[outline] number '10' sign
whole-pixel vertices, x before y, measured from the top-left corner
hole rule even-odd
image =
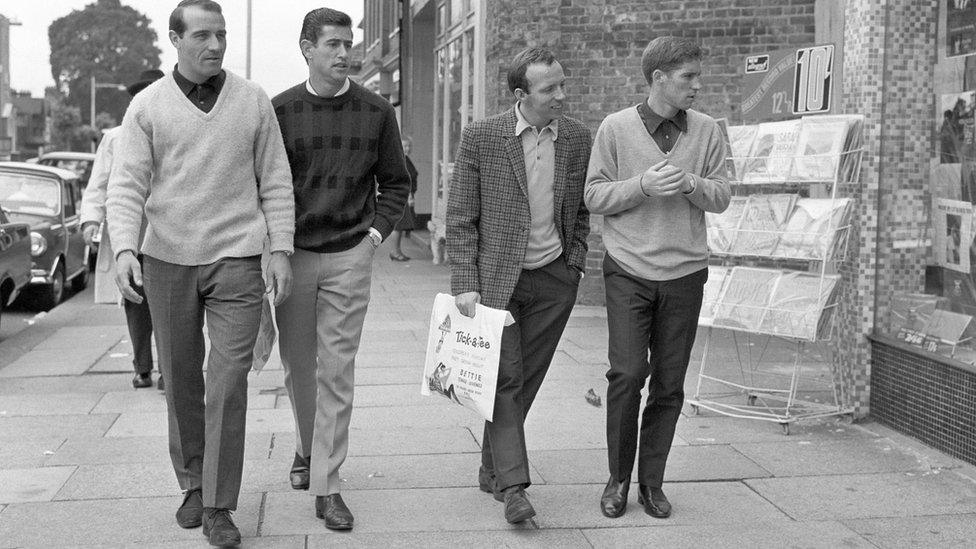
[[[833,45],[823,45],[797,50],[794,76],[793,109],[793,114],[809,114],[829,111],[834,47]]]

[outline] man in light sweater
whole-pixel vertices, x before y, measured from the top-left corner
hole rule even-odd
[[[625,512],[631,475],[638,447],[639,502],[649,516],[664,518],[670,516],[671,506],[662,489],[665,467],[684,397],[683,383],[695,337],[707,271],[705,212],[723,212],[728,205],[731,193],[724,166],[725,150],[720,130],[714,119],[690,108],[700,89],[702,48],[690,40],[666,36],[652,40],[642,54],[642,72],[650,88],[647,101],[607,116],[596,134],[587,175],[585,202],[591,213],[604,215],[604,272],[609,331],[609,361],[607,403],[607,435],[610,478],[601,498],[601,511],[606,517],[617,518]],[[649,378],[648,397],[638,429],[642,386]]]
[[[269,241],[268,291],[274,291],[276,302],[285,298],[290,290],[291,276],[288,258],[293,249],[294,203],[289,166],[270,99],[258,86],[221,68],[227,35],[220,6],[209,0],[183,0],[171,14],[169,38],[179,54],[175,70],[135,96],[123,120],[118,155],[109,182],[107,209],[110,236],[117,253],[117,283],[126,299],[140,301],[133,286],[144,285],[155,327],[159,364],[165,378],[171,460],[185,498],[175,517],[184,529],[201,525],[212,546],[239,545],[241,536],[230,516],[237,505],[243,467],[247,379],[260,320],[265,289],[260,258],[265,242]],[[137,257],[143,215],[148,223],[141,249],[145,262],[141,269]],[[204,380],[204,318],[210,342],[209,359]]]
[[[352,46],[352,21],[346,13],[321,7],[305,15],[298,43],[309,68],[309,78],[272,99],[291,166],[296,206],[295,253],[291,260],[295,283],[291,296],[278,306],[276,317],[280,334],[279,348],[296,423],[296,452],[290,474],[292,489],[308,489],[315,497],[315,512],[329,530],[351,530],[355,519],[341,497],[340,468],[346,458],[354,389],[354,366],[370,295],[372,264],[375,248],[390,234],[402,213],[410,188],[395,112],[389,102],[349,79],[349,57]]]

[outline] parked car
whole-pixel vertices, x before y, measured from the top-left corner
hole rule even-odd
[[[39,307],[45,310],[55,307],[63,298],[66,283],[70,281],[76,292],[84,289],[88,282],[88,249],[81,230],[79,207],[82,195],[80,178],[74,172],[57,168],[18,162],[0,162],[0,201],[11,221],[29,223],[32,256],[30,292]]]
[[[4,204],[0,203],[0,320],[5,307],[12,303],[31,280],[31,251],[30,226],[26,223],[17,223],[11,222],[3,208]]]
[[[62,151],[56,151],[43,154],[38,158],[36,163],[42,165],[55,167],[69,170],[77,174],[81,181],[81,188],[84,189],[89,181],[95,157],[94,153]]]

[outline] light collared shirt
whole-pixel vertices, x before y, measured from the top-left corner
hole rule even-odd
[[[373,238],[374,242],[378,245],[378,243],[382,242],[382,235],[379,230],[371,226],[368,231]],[[347,76],[343,84],[333,97],[338,97],[347,92],[350,88],[350,80]],[[318,97],[323,97],[315,91],[311,84],[310,79],[306,81],[306,90],[312,95]]]
[[[517,121],[514,135],[521,137],[525,167],[531,223],[523,265],[525,269],[537,269],[550,263],[562,254],[562,246],[554,222],[554,191],[555,141],[558,137],[558,119],[552,121],[540,131],[526,121],[520,110],[520,103],[515,108]]]

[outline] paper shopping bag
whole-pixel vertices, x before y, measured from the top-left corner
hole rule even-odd
[[[513,322],[511,315],[506,311],[477,305],[474,318],[464,317],[456,307],[454,297],[447,294],[436,294],[431,317],[427,349],[421,389],[423,396],[440,395],[464,407],[474,410],[488,421],[492,421],[499,363],[502,332],[505,326]]]

